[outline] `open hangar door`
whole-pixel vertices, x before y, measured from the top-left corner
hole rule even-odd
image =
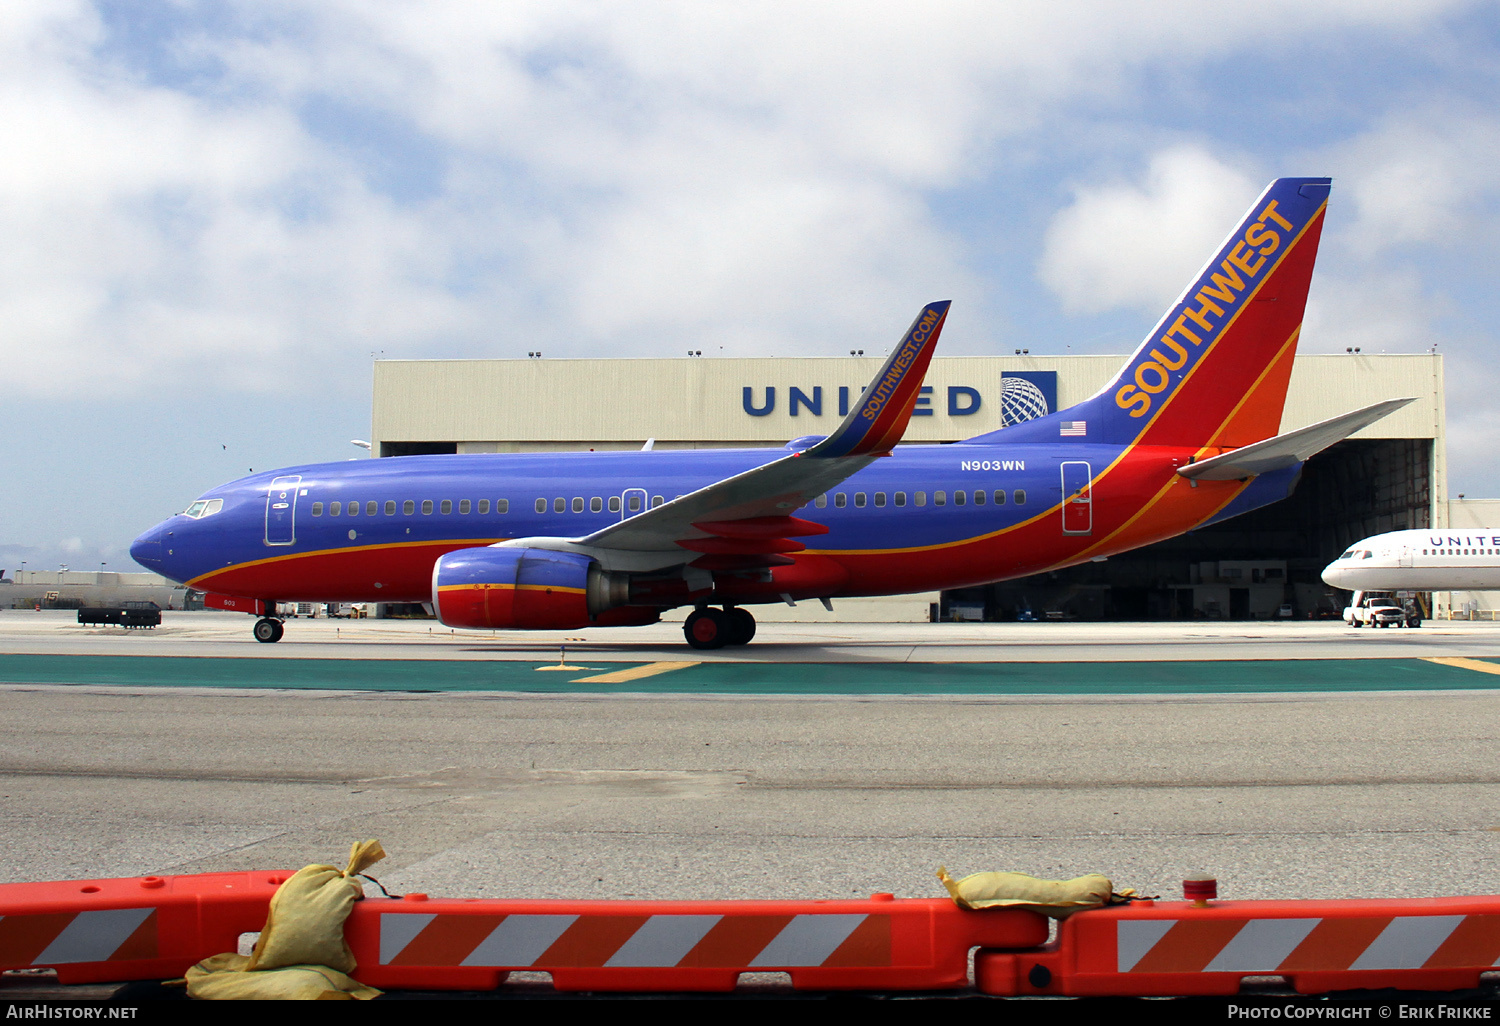
[[[1014,620],[1018,618],[1081,620],[1253,619],[1275,616],[1288,604],[1294,617],[1336,614],[1343,604],[1344,593],[1332,593],[1319,577],[1322,568],[1357,539],[1382,532],[1432,526],[1432,439],[1347,439],[1310,459],[1292,496],[1283,501],[1206,528],[1098,562],[978,588],[943,593],[941,612],[944,619]]]

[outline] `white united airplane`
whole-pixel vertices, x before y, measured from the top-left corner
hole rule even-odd
[[[1321,572],[1323,581],[1333,587],[1354,592],[1387,591],[1436,591],[1500,589],[1500,529],[1416,529],[1379,534],[1356,542]]]

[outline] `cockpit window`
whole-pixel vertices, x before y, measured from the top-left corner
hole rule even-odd
[[[1372,551],[1368,550],[1363,550],[1360,554],[1359,558],[1364,559],[1370,559],[1373,555]]]
[[[1351,549],[1343,553],[1339,558],[1340,560],[1351,559],[1357,554],[1357,550]]]
[[[216,514],[222,510],[223,504],[223,499],[214,499],[210,500],[196,500],[189,508],[183,512],[183,515],[194,519],[199,519]]]

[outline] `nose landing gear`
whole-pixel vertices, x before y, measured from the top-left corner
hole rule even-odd
[[[737,607],[726,607],[723,611],[703,606],[690,614],[684,624],[684,634],[688,644],[693,648],[703,650],[746,644],[755,636],[756,622],[747,610]]]
[[[256,621],[253,630],[253,635],[258,642],[265,643],[274,643],[280,640],[284,633],[284,626],[281,620],[268,617],[264,617]]]

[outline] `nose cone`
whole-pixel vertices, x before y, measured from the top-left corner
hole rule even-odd
[[[143,534],[132,543],[130,553],[133,559],[139,564],[154,572],[160,573],[164,572],[162,539],[165,529],[163,524],[159,524]]]
[[[1335,561],[1324,568],[1321,575],[1323,581],[1332,587],[1344,590],[1348,590],[1344,568],[1340,561]]]

